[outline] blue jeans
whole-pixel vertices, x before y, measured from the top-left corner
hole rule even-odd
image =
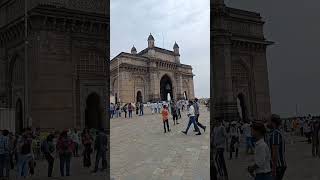
[[[196,122],[195,116],[191,116],[189,117],[189,121],[186,131],[187,133],[189,129],[191,125],[191,124],[195,124],[194,125],[195,130],[199,132],[199,129]]]
[[[272,180],[272,178],[271,173],[263,173],[259,174],[256,174],[255,180]]]
[[[129,118],[132,118],[132,110],[129,110]]]
[[[61,153],[60,158],[60,172],[61,176],[64,176],[65,174],[64,168],[66,165],[66,176],[70,176],[70,164],[72,155],[71,153],[67,155],[62,155]]]
[[[253,147],[252,141],[252,137],[246,137],[246,145],[247,149],[252,149]]]
[[[32,159],[32,155],[31,154],[27,154],[25,155],[19,154],[18,161],[18,176],[21,177],[26,177],[28,175],[29,167],[29,163]]]
[[[9,177],[10,165],[10,158],[9,154],[0,154],[0,177],[4,177]],[[6,173],[5,175],[6,176],[4,176],[3,171],[4,173],[4,168]]]

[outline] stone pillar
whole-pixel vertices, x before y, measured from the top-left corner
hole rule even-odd
[[[182,76],[183,75],[179,74],[175,77],[177,77],[176,79],[177,93],[175,100],[176,98],[176,100],[180,100],[183,99],[183,93],[182,80]]]
[[[212,28],[213,34],[212,38],[213,46],[213,56],[211,66],[211,71],[213,74],[213,87],[210,92],[214,95],[214,113],[213,115],[227,121],[237,120],[238,118],[237,102],[233,95],[232,85],[231,66],[231,35],[228,31],[226,21],[225,22],[226,10],[224,4],[219,1],[214,1],[214,5],[213,10],[214,15],[212,19],[213,29]]]

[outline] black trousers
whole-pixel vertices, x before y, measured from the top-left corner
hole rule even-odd
[[[205,126],[201,124],[198,120],[199,118],[199,114],[197,114],[196,117],[196,122],[199,127],[203,129],[205,129]]]
[[[178,123],[178,115],[177,114],[173,114],[173,118],[174,124]]]
[[[85,148],[83,154],[83,166],[86,167],[90,167],[91,165],[91,153],[92,149],[91,148],[91,144],[86,144],[84,148]]]
[[[217,165],[217,171],[220,177],[228,177],[228,175],[225,161],[224,156],[224,148],[218,148],[216,154],[215,160]]]
[[[276,170],[276,177],[274,177],[274,180],[282,180],[284,176],[286,169],[286,167],[277,167]]]
[[[50,154],[46,153],[45,156],[46,159],[48,163],[48,177],[52,177],[53,167],[54,163],[54,159]]]
[[[164,132],[166,132],[166,125],[167,127],[167,131],[170,131],[168,119],[163,121]]]

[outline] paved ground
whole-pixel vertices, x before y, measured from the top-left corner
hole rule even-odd
[[[311,152],[311,145],[306,143],[304,138],[298,137],[296,136],[292,137],[287,134],[286,140],[287,138],[287,146],[286,153],[288,168],[284,176],[284,180],[320,180],[320,158],[313,158]],[[244,148],[241,148],[240,153],[240,159],[227,160],[229,156],[225,153],[227,165],[229,172],[230,180],[250,180],[249,175],[246,170],[246,168],[250,163],[253,157],[245,155]]]
[[[119,118],[111,120],[111,177],[117,180],[204,180],[209,180],[210,169],[209,158],[209,112],[203,107],[199,121],[208,126],[207,131],[200,136],[196,136],[191,127],[187,136],[180,132],[185,129],[187,125],[187,116],[183,114],[179,125],[173,126],[172,118],[169,120],[171,132],[164,134],[162,120],[160,114],[153,115],[149,113],[143,117],[135,116],[131,119]]]

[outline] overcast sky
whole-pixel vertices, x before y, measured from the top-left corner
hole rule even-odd
[[[315,114],[320,114],[320,48],[319,44],[320,40],[320,22],[319,24],[320,13],[319,9],[320,5],[320,0],[314,0],[303,1],[299,0],[270,0],[264,1],[240,0],[225,0],[226,4],[232,7],[255,11],[260,13],[266,23],[264,28],[266,37],[277,44],[269,47],[267,52],[268,54],[269,76],[272,109],[273,113],[278,113],[285,116],[295,115],[296,109],[296,104],[298,104],[298,112],[303,115],[308,113]]]
[[[140,0],[136,1],[132,0],[111,0],[111,38],[110,42],[111,48],[111,59],[121,52],[130,52],[133,44],[136,47],[138,52],[147,47],[147,38],[151,32],[155,39],[155,45],[162,48],[173,50],[173,45],[176,40],[180,48],[180,56],[181,63],[192,65],[194,75],[195,95],[198,97],[209,97],[210,95],[210,44],[210,0]]]

